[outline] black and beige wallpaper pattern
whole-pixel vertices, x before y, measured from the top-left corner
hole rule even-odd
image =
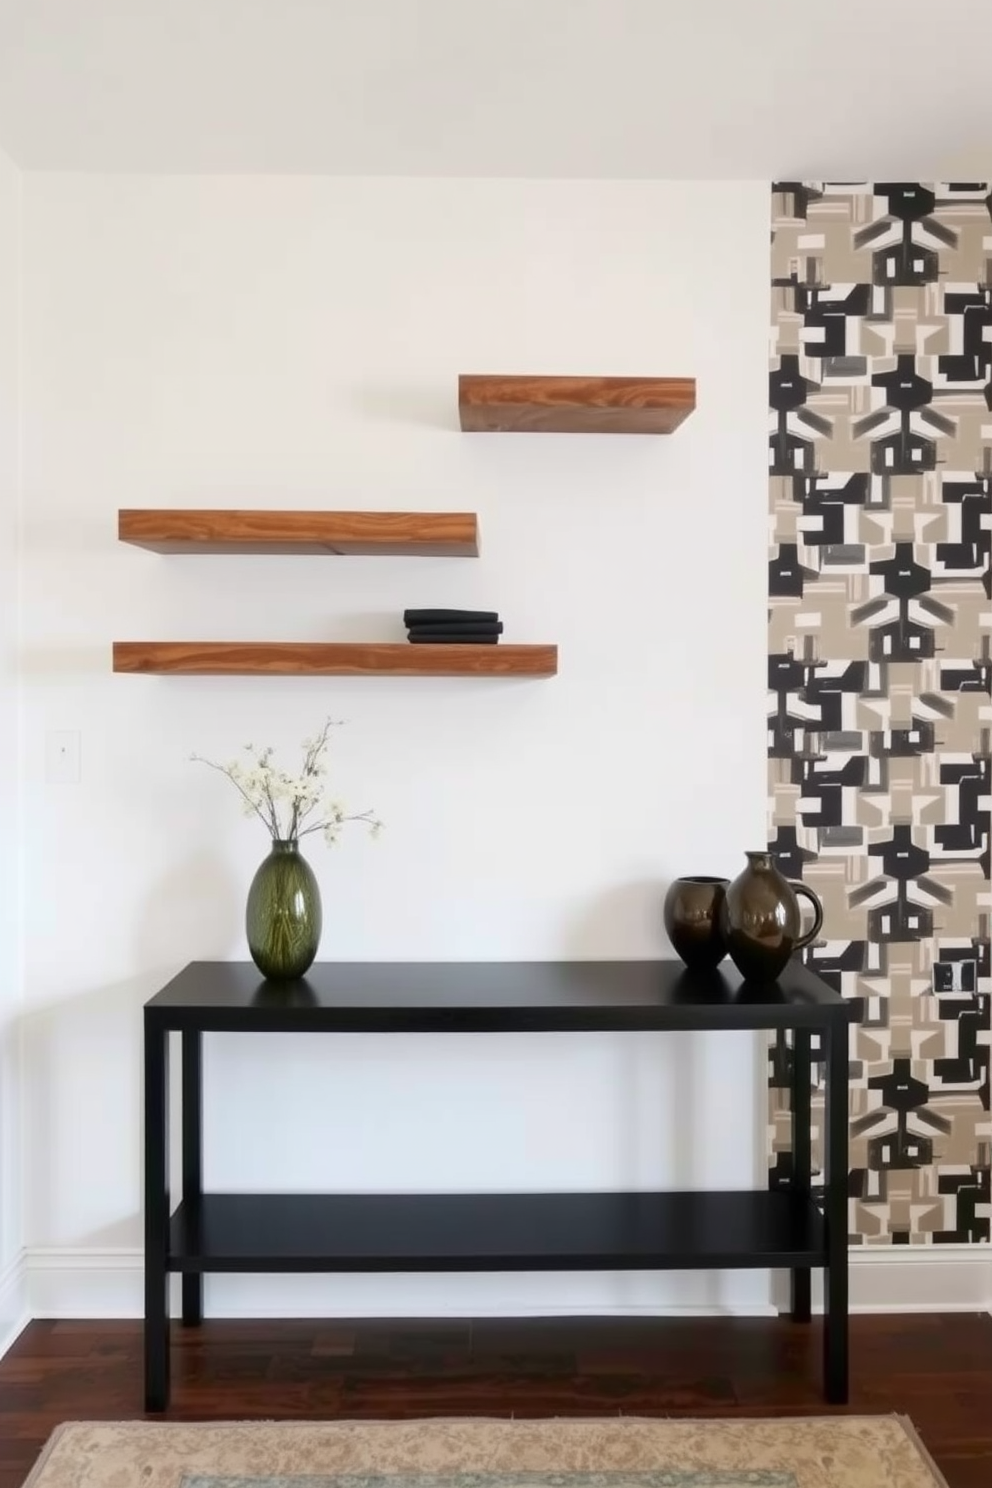
[[[784,183],[773,186],[770,412],[769,719],[770,845],[787,876],[804,879],[824,900],[824,931],[807,955],[810,964],[858,1005],[851,1038],[851,1237],[854,1244],[981,1242],[990,1239],[990,725],[990,526],[992,522],[992,183],[912,184]],[[779,1044],[771,1059],[772,1183],[788,1183],[788,1047]]]

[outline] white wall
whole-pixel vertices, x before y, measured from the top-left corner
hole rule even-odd
[[[336,739],[341,791],[354,806],[374,805],[388,825],[384,838],[311,853],[325,897],[325,959],[635,957],[662,953],[661,900],[668,879],[685,871],[734,872],[765,833],[767,187],[762,183],[529,183],[28,176],[25,187],[25,724],[26,1228],[34,1265],[72,1277],[59,1310],[106,1310],[85,1267],[130,1266],[136,1305],[140,1227],[140,1011],[143,1000],[190,958],[245,956],[241,906],[265,842],[219,777],[187,761],[191,750],[226,758],[247,738],[292,748],[327,713],[349,720]],[[750,1184],[763,1165],[763,1070],[754,1045],[734,1038],[314,1039],[216,1038],[207,1051],[206,1178],[214,1187],[478,1188]],[[113,638],[402,638],[401,609],[419,602],[499,607],[509,640],[558,641],[561,674],[551,682],[115,678]],[[115,542],[116,508],[158,504],[477,509],[484,553],[478,561],[160,558]],[[756,1281],[585,1277],[225,1279],[209,1289],[213,1309],[379,1311],[616,1306],[754,1299]],[[700,409],[673,439],[466,437],[457,432],[456,374],[473,370],[696,375]],[[46,736],[62,729],[81,733],[81,783],[46,783]]]
[[[6,157],[0,152],[0,1348],[20,1319],[21,1306],[18,1267],[21,1248],[20,1159],[20,962],[18,809],[17,548],[20,400],[19,377],[19,330],[21,207],[20,175]]]

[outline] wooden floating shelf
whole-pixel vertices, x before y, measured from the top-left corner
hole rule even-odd
[[[364,556],[476,557],[479,553],[477,516],[473,513],[422,512],[151,509],[125,509],[118,512],[118,539],[163,554],[311,554]]]
[[[133,642],[113,642],[113,668],[114,672],[168,675],[327,675],[340,676],[549,677],[557,674],[557,645],[522,644],[461,644],[242,642]]]
[[[459,414],[463,432],[508,432],[670,434],[694,411],[696,400],[695,378],[508,376],[462,374],[459,378]]]

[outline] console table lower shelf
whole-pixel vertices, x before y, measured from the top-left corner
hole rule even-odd
[[[827,1263],[824,1220],[811,1199],[782,1192],[612,1192],[424,1195],[206,1194],[179,1205],[171,1220],[167,1269],[181,1273],[240,1272],[428,1272],[821,1267]]]

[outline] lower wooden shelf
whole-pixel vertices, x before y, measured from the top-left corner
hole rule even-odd
[[[173,675],[284,675],[506,677],[546,678],[557,674],[557,645],[515,644],[480,645],[387,643],[127,641],[113,643],[113,672]]]

